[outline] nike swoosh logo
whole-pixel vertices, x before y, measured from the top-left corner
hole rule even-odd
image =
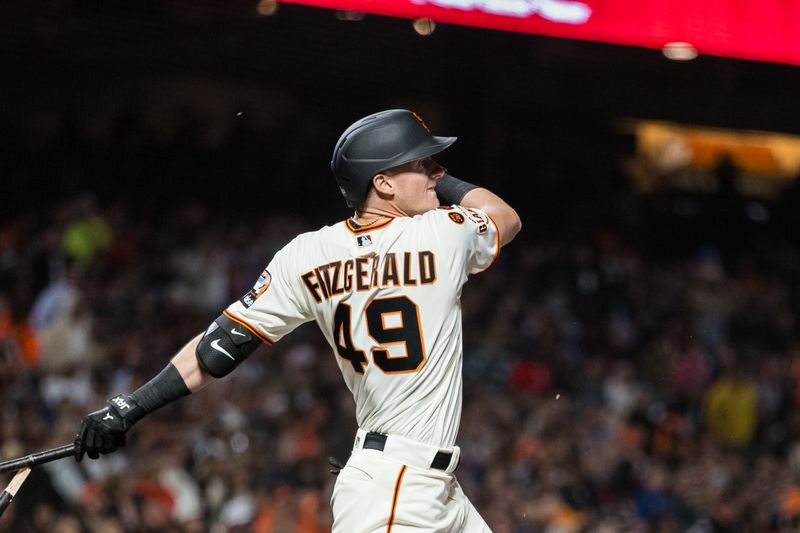
[[[246,335],[237,331],[234,326],[234,328],[231,329],[231,331],[234,335],[245,336],[247,336]]]
[[[231,359],[235,361],[236,361],[234,357],[230,354],[223,348],[219,345],[220,339],[215,340],[211,342],[211,347],[216,350],[222,353]]]

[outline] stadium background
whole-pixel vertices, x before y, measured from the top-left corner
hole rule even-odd
[[[329,10],[282,4],[273,16],[261,16],[252,3],[51,1],[4,3],[0,8],[0,176],[0,456],[11,457],[70,441],[82,415],[116,392],[132,389],[162,367],[174,351],[250,287],[273,252],[295,234],[348,216],[328,169],[331,148],[344,125],[379,108],[408,107],[421,112],[436,133],[461,137],[441,160],[454,174],[486,185],[508,199],[523,217],[524,231],[489,272],[474,279],[465,291],[465,406],[460,439],[466,457],[457,475],[496,532],[573,531],[792,531],[800,511],[798,295],[797,176],[750,175],[730,157],[679,175],[646,164],[632,119],[798,134],[798,67],[701,56],[691,62],[671,62],[655,51],[440,24],[427,38],[413,32],[408,20],[371,16],[351,22]],[[328,350],[315,328],[305,326],[270,350],[262,350],[231,377],[142,421],[123,453],[79,466],[66,460],[35,470],[0,523],[5,531],[327,531],[330,521],[327,455],[346,457],[354,430],[351,401]]]

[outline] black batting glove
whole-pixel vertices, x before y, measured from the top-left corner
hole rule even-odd
[[[139,406],[130,397],[123,395],[118,395],[108,400],[108,406],[85,416],[74,441],[76,461],[81,462],[85,453],[92,459],[97,459],[99,455],[112,453],[126,444],[126,433],[142,415]]]

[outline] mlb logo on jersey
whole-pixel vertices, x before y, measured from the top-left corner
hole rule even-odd
[[[365,235],[361,236],[356,236],[357,244],[360,247],[372,246],[372,240],[370,235]]]

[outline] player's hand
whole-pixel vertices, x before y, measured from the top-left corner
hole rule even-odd
[[[126,412],[135,408],[130,399],[121,394],[108,401],[108,406],[85,416],[82,421],[80,428],[74,440],[76,461],[81,462],[85,453],[92,459],[97,459],[100,454],[109,454],[126,445],[126,433],[134,423],[124,417]]]

